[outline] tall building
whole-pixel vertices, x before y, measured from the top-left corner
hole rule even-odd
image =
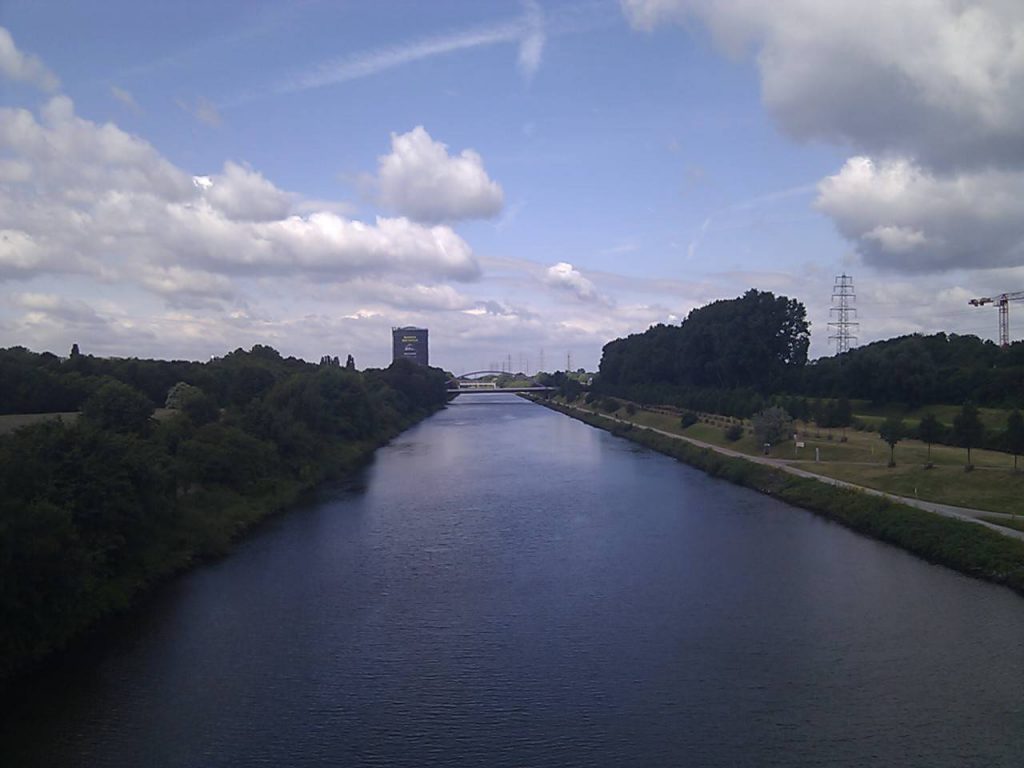
[[[403,358],[424,366],[429,365],[428,348],[428,328],[409,327],[392,327],[393,341],[393,362]]]

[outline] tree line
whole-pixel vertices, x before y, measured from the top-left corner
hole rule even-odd
[[[691,312],[680,325],[655,325],[646,331],[607,343],[604,347],[597,384],[598,391],[646,403],[657,403],[748,418],[780,398],[861,399],[881,404],[902,404],[910,408],[933,404],[961,404],[969,400],[978,406],[1024,408],[1024,342],[1018,342],[1005,349],[974,336],[941,333],[903,336],[858,347],[840,355],[807,361],[809,330],[804,306],[796,300],[752,289],[737,299],[717,301]]]
[[[0,437],[0,681],[64,643],[107,614],[125,607],[153,582],[204,555],[220,552],[245,526],[292,501],[305,488],[352,470],[373,448],[414,421],[443,406],[447,399],[445,373],[400,360],[387,369],[358,371],[329,359],[318,365],[282,356],[270,347],[258,346],[203,363],[105,359],[76,354],[65,360],[19,348],[0,351],[0,401],[7,411],[79,411],[78,419],[47,421]],[[168,407],[159,420],[152,418],[156,405]]]

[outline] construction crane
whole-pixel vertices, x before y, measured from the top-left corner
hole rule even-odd
[[[1011,301],[1024,301],[1024,291],[1004,293],[993,297],[986,297],[971,299],[968,303],[973,306],[982,306],[988,304],[995,304],[999,309],[999,340],[1001,348],[1007,348],[1010,344],[1008,307]]]

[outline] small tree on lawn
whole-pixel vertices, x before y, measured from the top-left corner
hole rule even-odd
[[[846,438],[846,430],[850,425],[852,421],[852,408],[849,399],[844,396],[837,401],[834,408],[833,415],[835,426],[840,427],[842,432],[844,442]]]
[[[755,435],[761,443],[775,444],[781,442],[792,433],[792,420],[788,412],[777,406],[772,406],[752,416],[752,421]]]
[[[1008,416],[1005,436],[1007,449],[1014,455],[1014,472],[1018,471],[1018,459],[1020,454],[1024,452],[1024,418],[1018,410],[1014,410]]]
[[[895,446],[904,438],[906,430],[903,422],[898,416],[889,416],[883,423],[880,428],[880,436],[885,442],[889,444],[891,451],[889,467],[896,467],[894,456]]]
[[[960,413],[954,418],[953,432],[956,442],[967,450],[967,469],[973,468],[971,461],[971,449],[979,444],[984,436],[984,428],[980,420],[977,408],[972,403],[968,402],[963,405]]]
[[[930,452],[932,444],[938,441],[942,437],[943,427],[936,417],[933,413],[929,413],[920,420],[918,431],[919,438],[927,444],[927,465],[931,467],[931,459]]]

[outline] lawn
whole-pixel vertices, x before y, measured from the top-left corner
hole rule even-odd
[[[10,414],[0,415],[0,434],[10,433],[22,427],[56,419],[60,419],[69,424],[73,424],[79,417],[79,412],[52,412],[50,413],[28,414]],[[158,420],[164,420],[175,412],[171,409],[156,408],[152,416]]]
[[[917,440],[904,440],[897,444],[895,453],[896,467],[888,468],[890,449],[877,432],[852,430],[828,430],[798,421],[796,428],[802,448],[791,438],[773,447],[771,456],[794,461],[801,469],[899,495],[947,504],[1004,513],[1024,513],[1024,472],[1013,473],[1013,456],[1005,453],[976,449],[971,454],[974,471],[965,473],[966,449],[940,445],[931,445],[930,458],[933,468],[925,469],[929,454],[927,445]],[[711,414],[701,414],[701,421],[683,430],[677,416],[638,409],[631,416],[624,407],[611,413],[588,407],[595,413],[609,415],[753,456],[763,454],[763,446],[751,435],[748,421],[743,437],[734,443],[725,439],[725,428],[738,420]],[[947,413],[957,413],[958,409],[947,407]]]
[[[5,434],[16,430],[22,427],[30,425],[60,418],[66,422],[71,423],[77,420],[79,414],[76,412],[55,412],[53,413],[31,414],[10,414],[0,415],[0,434]]]
[[[902,463],[891,469],[884,465],[868,465],[833,463],[800,465],[809,471],[898,495],[946,504],[1009,514],[1024,514],[1024,473],[1014,473],[997,469],[977,469],[966,473],[962,466],[939,465],[927,470],[920,464]]]
[[[889,404],[884,406],[874,405],[867,401],[853,400],[851,405],[855,417],[864,423],[877,428],[888,416],[896,416],[904,420],[907,425],[916,427],[920,420],[928,413],[933,413],[939,422],[951,428],[955,418],[960,412],[960,407],[952,405],[931,405],[908,410],[902,406]],[[1010,410],[982,407],[978,409],[980,418],[986,429],[998,431],[1005,428]]]

